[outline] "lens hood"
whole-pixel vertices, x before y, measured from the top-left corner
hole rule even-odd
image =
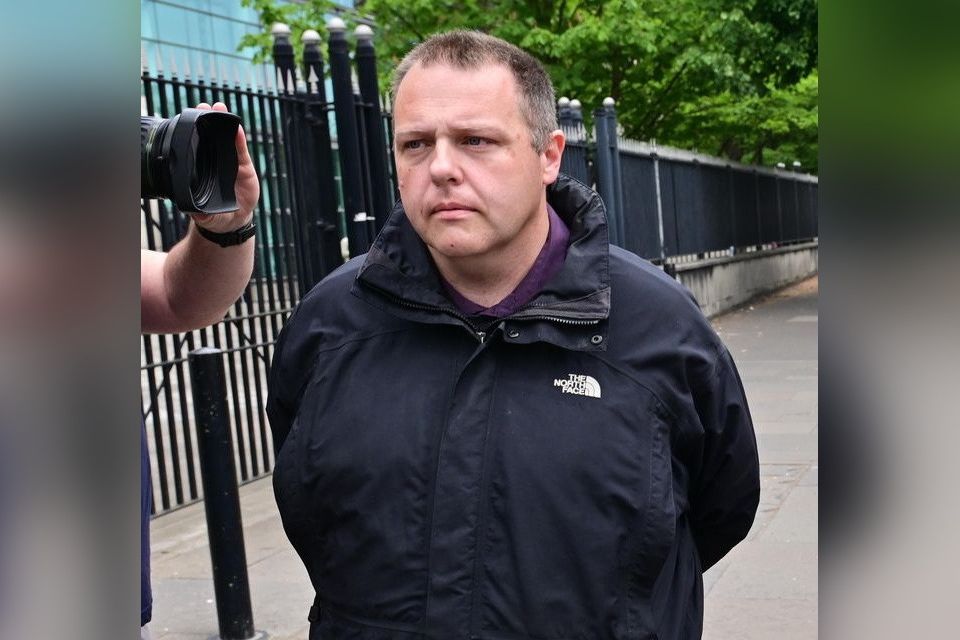
[[[172,199],[177,208],[184,212],[222,213],[236,210],[237,205],[234,188],[238,166],[235,139],[241,120],[236,114],[212,110],[185,109],[182,113],[168,120],[141,116],[141,196],[147,198],[156,197]]]

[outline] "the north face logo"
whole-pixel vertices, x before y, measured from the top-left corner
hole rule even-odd
[[[597,380],[590,376],[574,374],[568,374],[568,379],[554,379],[554,386],[562,388],[562,393],[567,393],[597,398],[601,398],[601,389]]]

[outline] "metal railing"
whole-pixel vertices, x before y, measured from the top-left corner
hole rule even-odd
[[[343,29],[331,24],[329,47],[331,62],[325,66],[316,33],[304,37],[303,70],[296,69],[288,31],[275,31],[274,59],[278,77],[273,87],[255,86],[253,82],[179,73],[176,69],[141,74],[143,113],[169,117],[201,102],[221,101],[241,117],[251,157],[261,181],[261,198],[254,213],[258,228],[254,274],[246,289],[222,322],[208,328],[177,335],[143,335],[141,342],[141,410],[147,430],[154,494],[154,513],[166,512],[202,498],[187,353],[199,347],[216,347],[226,352],[228,404],[238,482],[243,483],[270,473],[274,463],[273,440],[265,417],[266,383],[276,338],[294,306],[317,282],[343,262],[340,239],[348,236],[352,256],[366,251],[389,212],[395,194],[395,173],[386,144],[389,116],[381,113],[372,42],[361,32],[355,60],[362,95],[353,95],[350,53]],[[142,247],[154,250],[169,250],[186,232],[188,219],[167,201],[147,200],[142,201]],[[327,65],[336,89],[333,101],[327,100],[324,82]],[[336,114],[337,142],[331,134],[330,114]]]

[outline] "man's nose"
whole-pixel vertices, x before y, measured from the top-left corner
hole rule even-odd
[[[460,182],[462,179],[462,172],[456,151],[456,147],[449,142],[444,140],[438,140],[435,145],[430,163],[430,173],[432,181],[436,184],[440,185],[452,182]]]

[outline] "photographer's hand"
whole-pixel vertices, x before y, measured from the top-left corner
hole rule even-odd
[[[236,136],[238,167],[235,189],[238,209],[232,213],[216,214],[189,213],[194,222],[186,236],[167,253],[141,250],[141,331],[151,333],[172,333],[197,329],[219,321],[244,290],[250,278],[254,261],[256,238],[252,236],[239,244],[224,247],[204,237],[193,227],[198,226],[218,234],[228,233],[244,227],[251,220],[260,195],[259,181],[247,149],[244,133],[241,127]],[[211,107],[215,110],[227,111],[226,105],[218,102]],[[210,105],[200,104],[198,109],[211,109]]]
[[[220,233],[232,231],[244,226],[252,219],[254,210],[258,203],[260,192],[260,184],[247,148],[244,132],[241,125],[238,129],[236,140],[236,147],[238,162],[238,168],[235,186],[235,193],[239,208],[235,212],[223,214],[209,214],[193,213],[189,214],[197,225],[214,232]],[[212,107],[206,103],[197,104],[197,109],[229,111],[223,102],[215,102]]]

